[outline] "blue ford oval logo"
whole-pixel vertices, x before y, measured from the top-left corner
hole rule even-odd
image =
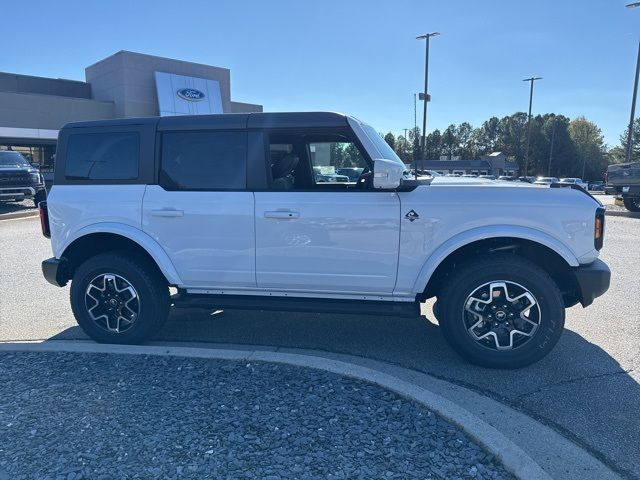
[[[188,101],[201,101],[205,98],[205,94],[197,89],[189,88],[184,88],[177,90],[177,95],[181,98]]]

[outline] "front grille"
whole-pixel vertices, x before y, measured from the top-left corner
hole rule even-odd
[[[0,173],[0,188],[14,186],[29,186],[34,183],[31,178],[30,174],[16,174]]]

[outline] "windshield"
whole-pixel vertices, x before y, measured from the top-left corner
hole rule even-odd
[[[374,128],[364,123],[360,123],[361,128],[362,128],[367,136],[382,156],[385,159],[394,161],[404,166],[405,165],[383,138],[376,132]]]
[[[30,165],[23,155],[18,152],[10,151],[0,151],[0,166],[28,166]]]

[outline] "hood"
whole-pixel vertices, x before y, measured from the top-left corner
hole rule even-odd
[[[544,188],[549,186],[532,185],[526,182],[505,181],[501,180],[494,180],[482,178],[440,176],[434,178],[430,185],[435,186],[441,185],[446,186],[483,186],[507,188]]]
[[[22,174],[27,173],[37,173],[38,170],[30,166],[8,165],[0,165],[0,172],[5,173],[18,173]]]

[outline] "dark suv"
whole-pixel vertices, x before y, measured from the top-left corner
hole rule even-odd
[[[28,198],[33,199],[35,206],[40,202],[46,200],[46,193],[44,181],[42,176],[38,169],[31,165],[23,155],[18,152],[12,151],[0,151],[0,201],[20,201]]]

